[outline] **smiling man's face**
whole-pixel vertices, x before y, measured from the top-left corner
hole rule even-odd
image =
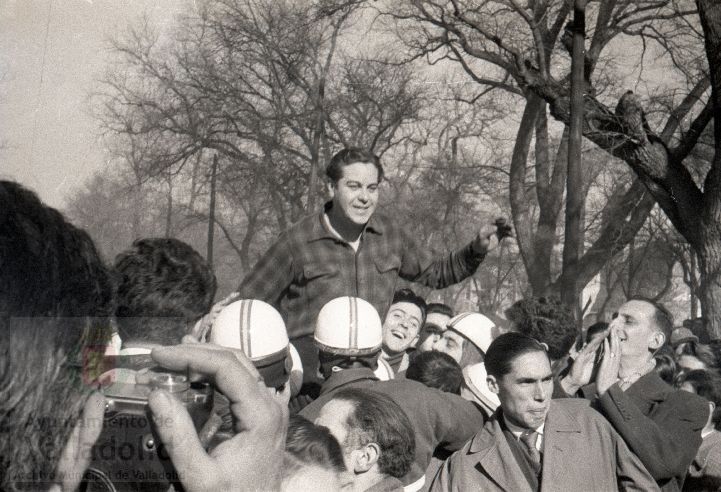
[[[336,182],[331,184],[329,189],[332,195],[333,207],[338,209],[346,220],[356,225],[364,225],[369,221],[377,206],[379,193],[379,177],[378,170],[372,162],[356,162],[342,167],[342,177]]]
[[[408,302],[399,302],[391,305],[383,325],[383,349],[388,355],[397,354],[406,350],[417,340],[422,322],[423,314],[420,307],[415,304]]]
[[[615,315],[610,324],[610,330],[619,336],[621,356],[636,356],[644,354],[651,354],[650,349],[655,349],[660,346],[657,337],[659,333],[655,323],[655,308],[651,303],[640,300],[632,300],[623,304]],[[661,345],[664,340],[660,340]]]

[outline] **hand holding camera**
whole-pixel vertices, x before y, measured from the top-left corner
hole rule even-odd
[[[202,446],[192,420],[185,406],[165,390],[154,390],[148,399],[154,421],[159,424],[157,430],[176,469],[181,471],[180,480],[187,492],[199,492],[231,489],[241,484],[248,489],[278,489],[280,485],[283,454],[287,424],[287,410],[273,399],[252,363],[241,353],[208,344],[191,344],[153,349],[152,356],[157,363],[170,370],[200,373],[210,378],[217,389],[228,398],[235,423],[235,436],[214,448],[209,454]]]

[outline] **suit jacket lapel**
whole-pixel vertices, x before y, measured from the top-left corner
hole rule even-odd
[[[480,433],[474,437],[469,448],[468,454],[477,454],[480,465],[486,473],[501,489],[511,492],[531,492],[530,487],[507,442],[498,420],[501,416],[497,412],[494,417],[488,421]]]

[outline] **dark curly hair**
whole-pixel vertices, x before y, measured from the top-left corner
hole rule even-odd
[[[572,312],[556,298],[536,297],[519,300],[505,311],[506,316],[513,324],[514,330],[529,336],[548,346],[548,354],[552,360],[559,360],[565,357],[573,344],[578,333],[577,325]]]
[[[147,238],[134,241],[132,247],[116,256],[114,267],[117,275],[117,302],[118,332],[124,341],[139,340],[167,345],[178,343],[186,331],[187,324],[195,321],[209,311],[216,291],[216,278],[211,268],[202,256],[188,244],[173,238]]]
[[[332,399],[350,402],[354,408],[352,414],[348,416],[346,424],[348,431],[346,442],[342,443],[344,448],[356,449],[369,443],[376,443],[380,449],[380,454],[378,462],[380,472],[400,479],[409,472],[415,456],[415,436],[413,427],[407,416],[400,406],[388,396],[365,388],[344,388],[334,394]]]

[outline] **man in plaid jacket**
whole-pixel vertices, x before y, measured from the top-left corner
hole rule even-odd
[[[241,283],[239,290],[241,298],[260,299],[276,307],[285,318],[289,337],[302,357],[306,381],[313,381],[316,375],[317,353],[312,343],[315,320],[321,307],[336,297],[353,296],[366,299],[384,316],[389,306],[399,277],[437,289],[457,283],[473,274],[487,253],[496,246],[501,238],[510,234],[510,228],[501,222],[482,228],[474,240],[462,248],[444,257],[435,258],[416,244],[413,236],[384,215],[375,213],[383,170],[377,155],[350,147],[335,154],[326,168],[329,192],[332,198],[320,212],[306,217],[284,232]]]

